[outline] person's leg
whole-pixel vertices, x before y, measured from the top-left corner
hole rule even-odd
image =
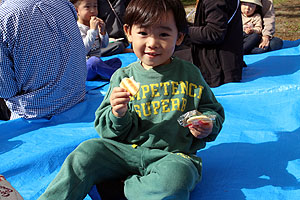
[[[191,192],[199,181],[201,176],[201,169],[197,169],[194,163],[191,158],[185,155],[181,154],[181,155],[170,153],[166,153],[164,157],[158,160],[153,160],[153,152],[155,159],[155,154],[161,154],[154,151],[161,151],[159,150],[149,150],[150,154],[143,157],[142,156],[142,160],[145,160],[145,166],[142,170],[142,176],[134,175],[128,178],[125,182],[125,187],[124,189],[126,198],[129,200],[140,200],[145,199],[150,200],[165,199],[188,200]],[[162,155],[158,155],[159,158]]]
[[[269,48],[269,46],[268,46],[264,48],[255,47],[251,50],[251,54],[259,54],[267,52]]]
[[[0,120],[4,120],[6,121],[10,119],[11,113],[11,112],[8,108],[4,100],[5,99],[0,98]]]
[[[256,33],[252,33],[254,34],[248,34],[244,35],[243,46],[243,51],[245,55],[250,53],[252,49],[256,46],[257,46],[257,45],[261,39],[260,35]]]
[[[114,180],[110,180],[102,182],[98,184],[97,185],[97,190],[101,197],[101,200],[121,200],[126,199],[124,195],[124,180],[120,179],[116,179]]]
[[[103,61],[106,63],[104,64],[106,64],[112,68],[115,69],[119,69],[121,67],[122,63],[120,59],[118,58],[112,58],[108,60]]]
[[[273,37],[270,41],[269,47],[269,51],[272,51],[281,49],[283,45],[283,43],[282,39],[281,39],[277,37]]]
[[[97,79],[99,76],[96,70],[94,69],[97,69],[97,66],[101,65],[102,62],[105,63],[98,57],[93,56],[91,57],[86,61],[87,73],[87,79],[85,80],[90,81]]]
[[[124,52],[122,51],[124,51],[126,47],[124,42],[120,41],[115,41],[117,42],[109,43],[107,47],[103,48],[101,48],[101,56],[106,57],[104,56],[109,56],[119,54]]]
[[[104,180],[122,178],[127,177],[129,173],[128,166],[124,159],[126,156],[126,149],[122,146],[113,145],[106,140],[97,138],[86,141],[82,143],[67,157],[55,179],[51,182],[44,194],[38,200],[59,200],[57,199],[71,200],[84,199],[87,194],[91,190],[92,186]]]
[[[270,40],[269,46],[268,46],[264,48],[262,48],[256,47],[251,50],[251,53],[254,54],[265,53],[265,52],[277,50],[282,48],[283,44],[283,41],[279,38],[275,37]]]
[[[90,81],[94,80],[98,78],[102,78],[103,79],[108,80],[110,79],[112,74],[119,68],[121,67],[122,63],[120,59],[119,58],[115,58],[105,61],[98,57],[93,56],[89,58],[86,63],[87,67],[87,80]]]

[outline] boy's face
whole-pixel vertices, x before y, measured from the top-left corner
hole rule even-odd
[[[249,16],[248,17],[253,15],[256,9],[256,4],[253,3],[243,2],[241,4],[241,11],[245,16]]]
[[[149,69],[158,66],[170,63],[171,61],[171,57],[174,51],[176,45],[180,45],[184,37],[184,34],[178,32],[173,14],[170,10],[160,23],[154,24],[150,27],[142,27],[139,25],[134,25],[130,28],[126,25],[124,26],[124,30],[129,40],[132,44],[133,50],[136,55],[140,60],[142,65],[145,69]]]
[[[90,22],[91,16],[96,16],[98,15],[98,11],[97,0],[85,0],[81,1],[76,9],[77,13],[78,19],[79,22],[88,26],[90,25]]]

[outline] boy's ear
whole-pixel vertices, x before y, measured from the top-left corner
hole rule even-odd
[[[123,29],[126,35],[129,42],[131,43],[132,41],[131,32],[130,28],[128,24],[124,24]]]
[[[178,46],[183,42],[185,35],[184,33],[179,32],[178,35],[177,41],[176,42],[177,47]]]

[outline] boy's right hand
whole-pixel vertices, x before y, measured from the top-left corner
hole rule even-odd
[[[110,96],[110,103],[112,107],[112,113],[117,117],[123,117],[128,109],[127,105],[130,100],[130,96],[131,94],[124,89],[120,87],[114,87]]]
[[[95,16],[92,16],[90,20],[90,29],[97,30],[100,22],[99,23],[99,19]]]

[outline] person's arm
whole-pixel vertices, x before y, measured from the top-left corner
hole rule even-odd
[[[4,35],[6,31],[0,31],[0,89],[0,98],[7,99],[16,95],[18,91],[17,80],[15,76],[15,69],[14,64],[13,57],[10,53],[8,47],[13,45],[6,44],[8,43],[4,40]]]
[[[101,48],[104,48],[108,46],[109,41],[109,37],[107,33],[107,31],[105,35],[101,35],[100,33],[101,44]]]
[[[212,131],[207,137],[203,138],[206,142],[214,141],[221,130],[222,129],[222,125],[225,119],[225,116],[224,109],[221,104],[217,101],[214,95],[209,86],[205,84],[206,85],[204,90],[203,91],[201,102],[199,106],[198,107],[198,111],[199,111],[204,114],[209,115],[215,115],[216,117],[213,123],[213,126]]]
[[[93,29],[88,29],[90,30],[86,31],[81,27],[79,27],[82,39],[83,39],[83,41],[86,51],[86,56],[89,53],[92,48],[94,43],[95,43],[95,40],[98,34],[98,31]]]
[[[254,24],[253,31],[258,34],[261,34],[262,32],[262,20],[260,14],[255,14],[253,24]]]
[[[229,18],[226,11],[226,2],[224,1],[205,1],[205,14],[206,18],[205,21],[205,25],[201,26],[193,26],[189,27],[189,35],[191,39],[192,42],[198,44],[217,44],[223,42],[224,39],[227,31],[227,26],[228,18]]]
[[[120,117],[118,117],[113,114],[111,102],[111,96],[112,92],[115,87],[119,87],[120,79],[120,73],[116,72],[111,78],[110,86],[105,97],[96,112],[95,124],[95,128],[98,133],[100,137],[113,139],[119,141],[123,141],[127,138],[129,133],[133,135],[138,131],[138,116],[136,112],[132,112],[132,108],[126,104],[127,109],[125,109],[124,104],[123,108],[119,108],[119,112],[122,113]],[[122,100],[125,101],[127,100]]]
[[[262,6],[263,4],[262,11],[263,28],[262,33],[262,39],[259,45],[259,48],[264,48],[268,46],[269,46],[270,40],[272,39],[275,32],[275,13],[273,4],[273,0],[262,0]]]
[[[275,12],[273,4],[273,0],[262,0],[262,5],[263,5],[262,9],[262,13],[263,27],[262,34],[263,36],[267,36],[271,39],[273,36],[275,32]]]

